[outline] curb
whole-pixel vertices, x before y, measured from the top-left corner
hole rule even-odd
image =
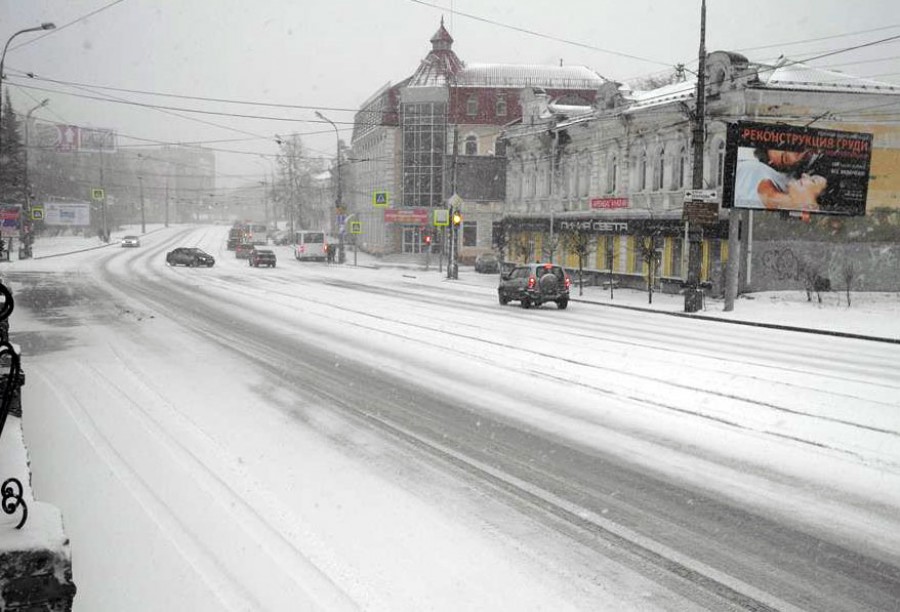
[[[704,315],[689,313],[664,311],[641,307],[621,304],[610,304],[575,298],[570,298],[570,301],[604,307],[617,308],[670,316],[708,321],[726,324],[731,324],[796,332],[870,341],[892,344],[900,344],[900,338],[889,338],[844,332],[799,327],[779,324],[726,319]]]

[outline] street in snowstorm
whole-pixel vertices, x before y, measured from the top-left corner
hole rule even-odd
[[[575,299],[565,311],[551,303],[531,310],[497,303],[497,275],[464,271],[453,281],[437,266],[352,266],[295,261],[289,247],[273,246],[278,266],[255,269],[226,249],[227,226],[162,227],[143,236],[140,249],[107,248],[18,262],[3,275],[17,299],[10,332],[28,362],[24,420],[36,497],[60,506],[71,541],[78,610],[501,610],[628,609],[641,610],[890,610],[900,599],[900,419],[899,344],[722,323],[605,306]],[[200,247],[215,257],[214,267],[168,267],[165,253],[184,245]]]

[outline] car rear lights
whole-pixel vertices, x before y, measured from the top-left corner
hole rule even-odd
[[[534,289],[536,285],[536,277],[534,276],[530,276],[527,285],[528,289]]]

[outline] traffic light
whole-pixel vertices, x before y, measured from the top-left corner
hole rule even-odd
[[[454,209],[452,216],[452,222],[453,226],[457,227],[461,225],[463,218],[461,213],[458,209]]]
[[[432,237],[430,234],[426,234],[424,237],[424,239],[425,245],[430,246],[432,242]]]

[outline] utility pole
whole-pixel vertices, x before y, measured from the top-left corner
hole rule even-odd
[[[704,186],[703,177],[703,162],[705,139],[705,70],[706,62],[705,39],[706,1],[702,0],[698,75],[695,95],[696,105],[692,120],[692,162],[693,166],[692,185],[693,190],[702,190]],[[702,293],[699,287],[702,250],[702,227],[695,221],[688,220],[688,267],[684,291],[684,311],[690,313],[699,311],[702,306]]]
[[[448,250],[448,260],[447,279],[458,279],[458,228],[453,221],[454,215],[459,212],[459,204],[456,203],[451,206],[450,213],[449,241]],[[456,196],[457,184],[458,131],[458,125],[454,124],[453,143],[451,170],[451,186],[452,198]]]

